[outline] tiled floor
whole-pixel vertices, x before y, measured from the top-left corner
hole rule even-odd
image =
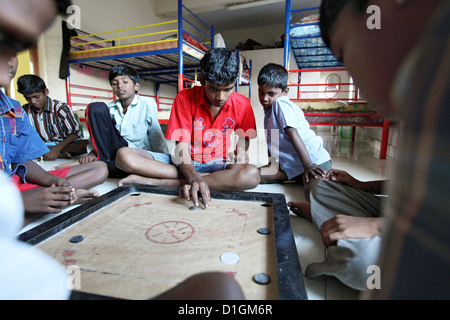
[[[328,130],[324,132],[322,128],[318,131],[320,136],[324,139],[325,146],[332,158],[334,168],[345,170],[358,179],[363,180],[376,180],[383,179],[389,176],[390,159],[384,160],[378,159],[379,152],[373,148],[367,138],[358,136],[356,142],[352,145],[349,139],[344,139]],[[323,260],[325,249],[315,228],[308,221],[291,214],[291,221],[298,253],[301,265],[303,271],[310,262],[317,262]],[[348,299],[358,299],[358,292],[344,285],[334,278],[324,278],[326,279],[314,280],[305,279],[305,285],[309,299],[315,300]],[[286,197],[286,201],[295,200],[295,201],[304,200],[303,190],[298,185],[288,184],[273,184],[269,185],[260,185],[256,188],[248,191],[261,192],[283,193]],[[118,179],[109,179],[102,185],[95,188],[101,195],[113,189],[117,186]],[[46,162],[42,163],[43,167],[47,170],[60,163],[62,163],[66,160],[58,160],[54,162]],[[47,216],[34,222],[21,231],[24,231],[55,216]]]

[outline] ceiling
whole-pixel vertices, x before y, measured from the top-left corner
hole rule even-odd
[[[208,10],[208,6],[212,1],[205,0],[203,7],[192,8],[192,10],[197,16],[210,25],[215,27],[216,32],[231,30],[242,29],[261,26],[279,24],[284,24],[285,18],[285,1],[280,1],[275,3],[235,10],[227,10],[225,6],[230,5],[230,0],[218,0],[214,1],[214,6],[211,6]],[[291,0],[293,10],[320,6],[321,0]],[[254,2],[248,0],[237,0],[232,3],[239,3]],[[191,9],[186,1],[186,6]],[[163,16],[165,14],[161,12]]]

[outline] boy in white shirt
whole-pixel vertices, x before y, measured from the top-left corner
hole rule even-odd
[[[303,175],[306,183],[312,178],[323,177],[326,171],[331,170],[331,159],[329,153],[323,148],[323,141],[310,127],[301,109],[287,98],[288,90],[288,72],[282,65],[270,63],[262,68],[258,76],[258,89],[259,99],[264,109],[265,114],[264,123],[270,156],[279,161],[278,169],[274,174],[273,163],[269,164],[260,168],[261,178],[261,183],[273,183],[293,180],[303,184]]]
[[[167,146],[157,116],[157,106],[154,100],[137,94],[139,87],[139,76],[134,69],[125,65],[116,65],[109,71],[109,80],[114,93],[119,98],[107,105],[101,102],[91,103],[86,110],[86,116],[90,138],[90,143],[88,147],[88,154],[81,157],[79,163],[85,163],[100,160],[107,164],[110,177],[121,177],[128,174],[116,167],[115,161],[117,152],[120,148],[126,147],[130,150],[139,149],[149,153],[155,160],[167,163],[171,162]]]

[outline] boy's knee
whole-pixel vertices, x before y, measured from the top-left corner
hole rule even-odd
[[[95,161],[97,162],[93,162],[98,166],[97,171],[98,169],[98,175],[99,179],[101,182],[102,184],[107,178],[109,173],[107,165],[102,161]]]
[[[131,164],[132,166],[132,161],[128,161],[130,160],[129,150],[132,149],[128,147],[125,147],[118,149],[116,153],[116,157],[115,162],[117,167],[125,171],[128,171],[125,169],[130,169]]]
[[[318,179],[314,179],[310,180],[310,182],[304,184],[304,192],[306,199],[310,202],[311,202],[311,198],[317,199],[322,197],[323,192],[324,188],[327,188],[327,185],[328,181],[324,179],[319,177]]]
[[[86,109],[86,112],[85,112],[88,117],[89,118],[94,117],[100,115],[108,115],[106,116],[110,117],[110,115],[108,107],[104,102],[92,102],[94,103],[90,103]]]
[[[258,186],[261,180],[260,172],[258,168],[254,166],[249,164],[245,164],[240,168],[239,173],[239,183],[242,189],[250,189],[254,188]]]

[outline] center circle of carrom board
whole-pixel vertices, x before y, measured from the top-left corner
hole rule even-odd
[[[180,221],[165,221],[154,225],[147,230],[145,234],[146,238],[150,241],[154,243],[161,244],[174,244],[179,243],[185,241],[189,239],[194,235],[195,231],[194,227],[190,224],[186,222]]]

